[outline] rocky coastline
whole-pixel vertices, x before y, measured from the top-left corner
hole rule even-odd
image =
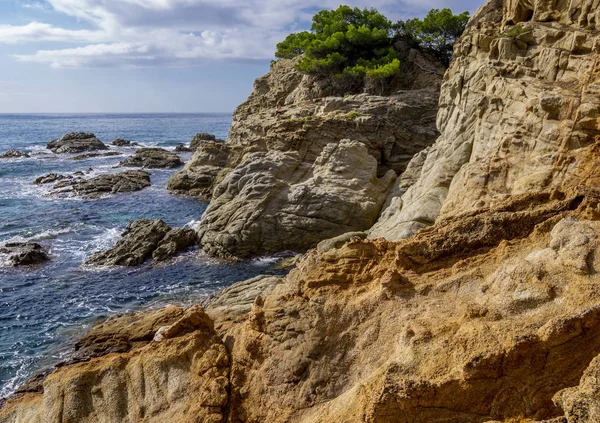
[[[95,327],[75,345],[71,359],[0,405],[0,423],[163,421],[240,422],[331,422],[592,423],[600,421],[600,189],[600,15],[593,0],[557,4],[546,0],[488,0],[473,17],[454,50],[455,59],[442,78],[439,65],[423,54],[400,45],[406,76],[386,93],[357,92],[298,73],[290,61],[281,61],[255,83],[255,92],[237,110],[226,142],[199,133],[191,160],[171,177],[169,190],[211,201],[195,233],[148,219],[132,222],[114,248],[91,258],[94,264],[132,265],[174,254],[197,243],[202,250],[221,257],[245,257],[287,249],[304,252],[286,277],[262,276],[233,285],[201,305],[116,316]],[[93,137],[78,133],[76,150]],[[285,104],[283,117],[272,113],[276,103]],[[51,148],[73,150],[57,142]],[[49,180],[72,183],[55,175]]]

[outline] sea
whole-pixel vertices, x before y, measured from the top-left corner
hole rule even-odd
[[[69,132],[78,131],[92,132],[107,145],[117,137],[133,141],[144,147],[159,147],[172,150],[180,143],[188,144],[196,132],[207,132],[225,140],[232,118],[231,114],[16,114],[0,116],[0,154],[12,148],[30,153],[30,158],[0,159],[0,243],[31,241],[38,243],[50,251],[51,261],[41,266],[14,268],[6,262],[0,262],[0,398],[9,396],[25,381],[40,371],[50,368],[69,357],[75,340],[97,323],[112,315],[171,305],[191,305],[236,282],[262,274],[279,274],[277,267],[278,257],[262,257],[247,261],[234,262],[219,260],[191,250],[168,262],[160,264],[149,262],[137,267],[100,268],[84,266],[83,262],[94,253],[114,246],[129,221],[141,218],[161,219],[173,227],[196,227],[207,205],[193,198],[170,194],[166,188],[168,179],[175,170],[150,170],[152,186],[141,191],[93,200],[70,198],[55,199],[47,196],[52,184],[36,186],[32,183],[37,177],[49,173],[70,174],[85,170],[89,176],[120,171],[114,167],[136,148],[112,147],[120,156],[72,160],[72,155],[55,155],[45,148],[48,142]],[[183,162],[189,160],[191,153],[181,154]]]

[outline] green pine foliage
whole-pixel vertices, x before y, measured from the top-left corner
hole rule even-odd
[[[375,78],[383,78],[392,76],[400,70],[400,63],[393,47],[393,25],[385,16],[373,9],[363,9],[341,6],[335,10],[323,10],[314,15],[311,30],[291,34],[282,42],[277,45],[276,58],[292,58],[303,54],[296,66],[300,71],[328,76],[337,75],[369,76]]]
[[[429,52],[435,56],[448,66],[452,56],[453,48],[454,44],[463,32],[469,19],[469,12],[466,11],[455,16],[449,8],[443,9],[432,9],[423,20],[417,19],[413,19],[405,21],[399,21],[395,26],[397,36],[407,39],[422,49]]]

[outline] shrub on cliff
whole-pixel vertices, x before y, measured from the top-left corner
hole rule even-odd
[[[393,46],[393,25],[385,16],[373,9],[363,9],[341,6],[335,10],[323,10],[314,15],[311,30],[291,34],[282,42],[277,45],[276,58],[292,58],[303,54],[296,66],[300,71],[327,76],[336,75],[368,76],[377,79],[392,76],[400,70],[400,64]]]
[[[395,26],[397,36],[404,38],[408,40],[423,50],[427,51],[439,59],[447,66],[448,66],[452,56],[453,48],[455,42],[462,34],[469,19],[469,12],[466,11],[460,14],[455,15],[449,8],[443,9],[432,9],[423,20],[417,18],[405,21],[399,21]]]

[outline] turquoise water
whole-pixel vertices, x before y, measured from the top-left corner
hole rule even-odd
[[[191,251],[166,264],[155,265],[150,263],[134,268],[99,269],[80,266],[94,252],[112,247],[129,220],[141,218],[160,218],[172,226],[195,226],[207,205],[187,197],[171,195],[166,189],[167,180],[174,170],[151,170],[152,187],[136,192],[98,200],[52,199],[44,197],[50,187],[33,185],[32,181],[38,176],[51,172],[67,174],[80,170],[94,169],[90,175],[118,171],[114,166],[136,149],[114,147],[122,156],[73,161],[68,156],[34,155],[25,159],[0,159],[0,245],[10,241],[34,241],[49,249],[52,257],[48,264],[33,268],[14,268],[0,265],[0,398],[8,395],[36,371],[59,362],[69,354],[73,339],[79,336],[95,322],[113,314],[169,304],[187,305],[227,285],[264,273],[274,273],[271,269],[277,258],[262,258],[246,262],[226,263]],[[178,143],[188,143],[196,132],[208,132],[225,139],[231,122],[231,114],[162,115],[0,115],[0,153],[13,148],[33,153],[44,152],[47,141],[72,131],[90,131],[107,144],[116,138],[125,138],[147,146],[158,146],[172,150]],[[188,153],[181,156],[185,162],[190,157]]]

